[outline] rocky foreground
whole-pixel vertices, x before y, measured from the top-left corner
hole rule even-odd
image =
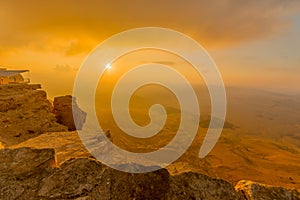
[[[80,200],[87,199],[193,199],[266,200],[270,199],[287,200],[293,200],[300,199],[300,192],[279,187],[270,186],[250,181],[243,180],[234,185],[226,181],[208,176],[199,173],[179,171],[176,175],[171,175],[167,169],[162,169],[151,173],[135,174],[121,172],[110,168],[95,160],[84,147],[76,131],[68,132],[68,130],[75,130],[72,112],[72,106],[79,117],[76,120],[80,126],[84,123],[86,115],[74,102],[71,96],[58,97],[54,99],[54,105],[47,99],[47,95],[38,84],[14,84],[0,86],[0,199],[6,200],[17,199],[76,199]]]
[[[70,159],[58,167],[55,158],[55,151],[52,149],[37,149],[24,147],[16,149],[4,149],[0,150],[0,196],[2,200],[19,199],[76,199],[80,200],[85,199],[153,199],[214,199],[236,200],[272,200],[276,199],[281,200],[293,200],[300,199],[300,194],[296,191],[290,191],[280,187],[272,187],[248,181],[240,181],[236,187],[225,181],[220,179],[216,179],[197,173],[190,172],[172,176],[169,173],[165,168],[154,172],[141,174],[134,174],[117,171],[108,167],[93,159],[85,158]]]

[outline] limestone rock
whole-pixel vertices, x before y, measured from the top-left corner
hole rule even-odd
[[[11,148],[29,147],[34,148],[51,148],[55,149],[56,155],[56,160],[59,166],[60,165],[62,164],[66,161],[72,158],[79,158],[83,157],[87,158],[88,157],[92,157],[88,150],[86,149],[81,140],[77,132],[75,131],[71,131],[69,132],[56,132],[46,133],[18,144],[10,147]]]
[[[98,200],[115,199],[151,199],[186,200],[190,199],[219,200],[272,200],[295,200],[299,199],[299,193],[296,191],[292,191],[279,187],[269,186],[249,181],[240,181],[235,187],[226,181],[209,177],[198,173],[188,172],[173,176],[165,169],[161,169],[153,172],[137,174],[122,172],[108,167],[93,159],[87,158],[77,158],[71,159],[65,162],[58,168],[55,164],[54,149],[37,149],[24,147],[16,149],[0,149],[0,199],[6,200],[17,199],[42,199],[40,200],[57,199]]]
[[[36,149],[25,147],[21,148],[15,149],[4,149],[0,150],[0,175],[4,175],[27,176],[32,174],[39,173],[43,170],[46,170],[55,166],[55,153],[53,149]]]
[[[182,199],[239,199],[238,194],[230,184],[225,181],[207,177],[207,176],[191,172],[172,177],[166,169],[162,169],[148,173],[135,174],[122,172],[108,167],[95,160],[87,158],[79,158],[68,160],[58,168],[51,167],[54,156],[53,150],[47,149],[41,149],[21,148],[19,149],[4,149],[0,150],[1,160],[4,159],[4,164],[0,164],[0,199],[98,199]]]
[[[53,107],[49,100],[47,100],[47,95],[45,91],[39,89],[41,85],[19,84],[13,84],[9,85],[0,85],[0,140],[4,146],[10,146],[24,141],[37,136],[41,134],[46,132],[59,131],[67,131],[67,127],[63,126],[56,122],[56,118],[52,112]]]
[[[64,198],[73,198],[83,196],[91,192],[97,185],[101,184],[101,175],[103,172],[103,166],[97,162],[89,159],[82,159],[73,159],[68,161],[62,165],[60,169],[56,171],[52,174],[44,179],[41,183],[41,186],[37,194],[40,197],[49,197],[57,199]]]
[[[135,174],[122,172],[111,168],[107,168],[102,174],[101,183],[90,195],[93,199],[97,199],[98,196],[100,196],[104,199],[156,199],[168,199],[170,188],[170,175],[167,170],[163,169],[156,171],[148,173],[140,173]]]
[[[18,149],[1,149],[0,152],[0,200],[27,199],[35,199],[36,190],[39,186],[40,182],[43,178],[48,176],[54,170],[55,158],[53,149],[41,149],[22,148]]]
[[[67,96],[56,97],[54,100],[54,107],[53,112],[56,116],[58,123],[62,124],[68,127],[69,131],[80,130],[85,122],[86,118],[86,113],[79,108],[76,102],[76,99],[70,95],[65,95]],[[74,119],[77,123],[78,127],[76,128],[74,121]]]
[[[239,181],[235,187],[237,191],[239,191],[242,196],[247,200],[296,200],[300,200],[300,196],[298,192],[296,190],[292,191],[289,190],[281,187],[270,186],[258,183],[252,181],[242,180],[243,181]]]
[[[226,181],[219,179],[212,178],[202,174],[192,172],[183,173],[172,177],[172,188],[171,192],[170,199],[176,199],[180,200],[187,199],[185,200],[192,199],[199,199],[212,200],[216,199],[220,200],[225,199],[223,200],[232,199],[241,199],[240,195],[236,192],[234,186]]]

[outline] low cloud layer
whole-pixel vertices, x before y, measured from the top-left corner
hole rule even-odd
[[[64,72],[71,72],[69,71],[76,70],[69,65],[67,64],[57,64],[54,68],[55,71]]]

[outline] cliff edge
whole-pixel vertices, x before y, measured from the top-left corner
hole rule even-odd
[[[52,113],[53,107],[51,103],[47,98],[47,95],[45,91],[41,90],[41,85],[37,84],[10,84],[6,85],[0,85],[0,140],[3,146],[10,146],[24,141],[37,136],[45,132],[66,131],[68,130],[68,128],[58,123],[56,119],[54,114]]]
[[[266,186],[258,183],[242,182],[235,187],[231,184],[223,180],[209,177],[198,173],[188,172],[173,176],[165,169],[162,169],[154,172],[137,174],[121,172],[110,168],[95,160],[87,158],[81,158],[71,159],[58,166],[55,161],[55,153],[53,149],[37,149],[25,147],[16,149],[4,149],[0,150],[0,196],[2,200],[15,199],[74,199],[81,200],[132,199],[171,199],[186,200],[190,199],[221,200],[272,200],[276,199],[281,200],[298,200],[300,196],[297,191],[292,191],[279,187]]]

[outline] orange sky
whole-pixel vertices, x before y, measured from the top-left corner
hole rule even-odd
[[[300,2],[296,0],[285,1],[277,0],[251,1],[226,0],[222,1],[212,1],[190,0],[186,1],[170,0],[159,1],[147,0],[133,0],[129,1],[119,0],[104,1],[100,0],[75,1],[67,0],[63,1],[53,0],[38,1],[34,0],[20,1],[13,0],[9,1],[0,1],[0,66],[17,69],[31,69],[30,78],[35,82],[42,83],[51,97],[64,94],[71,93],[74,79],[78,68],[90,51],[98,44],[108,37],[118,32],[138,27],[155,26],[174,29],[190,36],[206,48],[219,67],[226,85],[257,87],[264,89],[270,89],[280,91],[299,91],[300,57]]]

